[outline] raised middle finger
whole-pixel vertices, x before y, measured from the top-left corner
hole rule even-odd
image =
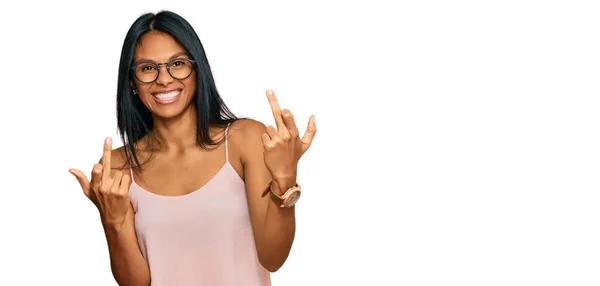
[[[272,111],[277,127],[277,128],[280,132],[281,130],[286,128],[282,118],[281,110],[275,95],[271,89],[268,89],[266,93],[271,107]]]
[[[112,144],[112,140],[109,136],[105,139],[104,146],[104,150],[103,154],[102,163],[103,167],[102,180],[106,182],[110,179],[111,167],[111,160]]]

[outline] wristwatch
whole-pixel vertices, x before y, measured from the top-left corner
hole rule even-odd
[[[267,193],[271,193],[271,198],[278,206],[282,208],[284,207],[289,208],[295,205],[299,198],[301,194],[301,186],[297,184],[287,189],[285,193],[281,196],[277,195],[277,193],[272,190],[273,182],[271,182],[268,188],[263,193],[260,197],[264,197]]]

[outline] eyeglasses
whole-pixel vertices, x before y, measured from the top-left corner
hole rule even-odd
[[[177,58],[172,60],[167,63],[156,63],[148,61],[139,63],[135,65],[130,68],[134,72],[135,76],[140,82],[147,83],[151,83],[158,79],[160,71],[160,67],[165,64],[167,71],[174,79],[181,80],[185,79],[191,75],[195,61],[191,59],[187,58]]]

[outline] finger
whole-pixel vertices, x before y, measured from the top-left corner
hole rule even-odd
[[[274,143],[271,140],[268,134],[267,133],[263,133],[261,137],[263,142],[264,149],[270,149],[274,147]]]
[[[103,181],[108,182],[111,177],[110,175],[111,171],[111,160],[112,144],[112,140],[109,136],[105,139],[104,146],[104,151],[102,161],[103,168],[102,179]]]
[[[92,171],[92,175],[91,188],[97,191],[102,181],[103,167],[103,165],[99,164],[95,164]]]
[[[270,88],[266,92],[271,108],[277,127],[280,130],[285,127],[281,114],[281,110],[278,102],[274,93]]]
[[[90,183],[85,175],[80,171],[76,169],[69,169],[69,172],[76,177],[85,195],[89,197]]]
[[[315,115],[312,115],[309,120],[308,127],[307,125],[307,130],[303,136],[301,140],[302,146],[302,152],[304,153],[310,146],[311,145],[317,130],[316,127],[315,119]]]
[[[131,185],[131,178],[129,174],[124,174],[121,180],[120,188],[121,186],[121,192],[129,193],[128,192]]]
[[[299,132],[295,123],[294,117],[290,110],[285,108],[282,112],[282,114],[283,120],[289,132],[289,134],[292,138],[296,138],[299,134]]]
[[[272,142],[273,140],[273,143],[277,143],[280,139],[278,134],[277,131],[274,126],[268,126],[266,130],[269,137]]]
[[[124,174],[120,171],[116,171],[114,175],[112,179],[113,179],[113,183],[111,191],[116,192],[118,192],[121,188],[121,182],[123,175]]]

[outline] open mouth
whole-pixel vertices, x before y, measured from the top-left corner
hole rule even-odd
[[[163,104],[169,104],[174,102],[178,99],[180,94],[181,94],[181,90],[179,89],[171,91],[167,92],[161,93],[156,93],[152,94],[154,98],[158,103]]]

